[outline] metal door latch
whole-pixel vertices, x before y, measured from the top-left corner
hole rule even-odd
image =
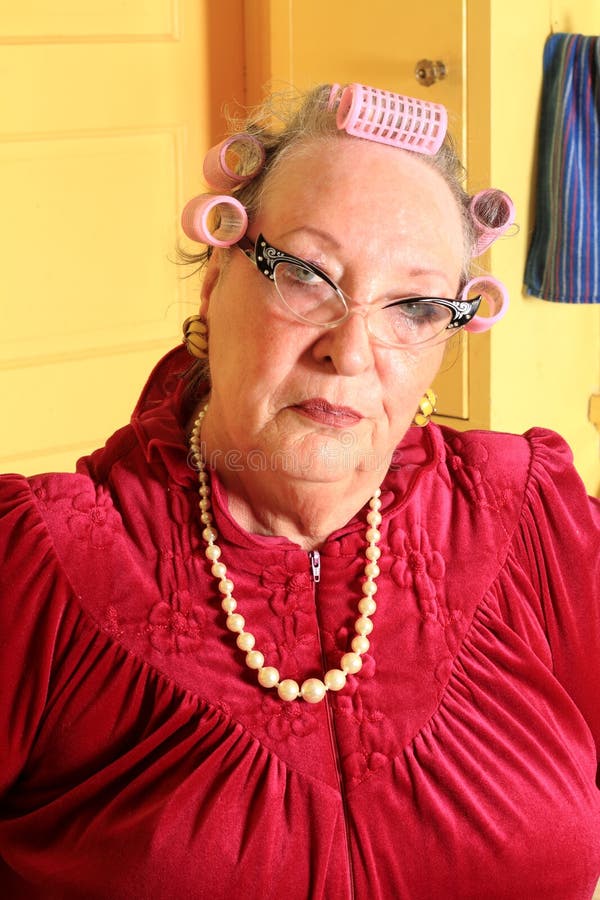
[[[424,86],[430,86],[446,77],[447,73],[446,65],[441,61],[434,61],[427,59],[420,59],[415,66],[415,76],[417,81]]]

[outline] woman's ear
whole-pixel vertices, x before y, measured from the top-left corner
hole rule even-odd
[[[220,278],[223,269],[224,261],[224,255],[219,248],[214,248],[212,252],[204,273],[201,290],[201,301],[199,313],[206,320],[211,298]]]

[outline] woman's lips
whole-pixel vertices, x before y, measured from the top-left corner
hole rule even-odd
[[[295,405],[293,408],[297,410],[302,414],[321,424],[341,428],[347,428],[353,426],[362,419],[361,414],[349,407],[332,405],[327,401],[321,398],[312,398]]]

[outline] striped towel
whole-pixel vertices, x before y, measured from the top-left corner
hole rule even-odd
[[[600,303],[600,38],[569,34],[554,34],[548,38],[544,48],[541,116],[539,132],[536,222],[525,270],[525,284],[528,294],[548,300],[571,303]]]

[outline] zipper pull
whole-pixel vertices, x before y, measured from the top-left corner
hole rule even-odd
[[[309,551],[309,556],[311,568],[312,576],[314,583],[318,583],[320,580],[320,555],[318,550]]]

